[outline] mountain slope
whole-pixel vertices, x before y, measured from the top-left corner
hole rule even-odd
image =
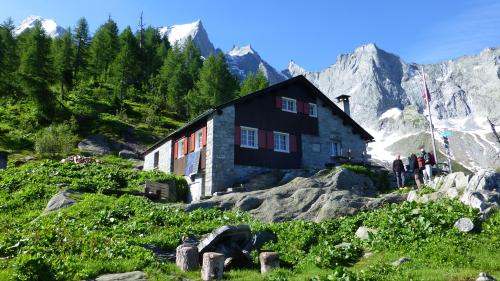
[[[67,31],[63,27],[59,26],[55,21],[51,19],[47,19],[37,16],[32,15],[23,20],[14,30],[14,34],[17,36],[27,29],[33,28],[37,22],[41,22],[42,26],[45,31],[50,37],[55,38],[63,35]]]

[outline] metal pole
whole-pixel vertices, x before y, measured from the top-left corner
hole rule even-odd
[[[435,161],[438,168],[439,170],[438,160],[438,156],[436,152],[436,149],[434,135],[434,131],[431,114],[430,105],[429,101],[430,93],[428,95],[427,91],[428,91],[426,84],[425,75],[422,65],[422,75],[424,86],[425,98],[427,106],[429,118],[429,120],[431,135],[433,150]]]

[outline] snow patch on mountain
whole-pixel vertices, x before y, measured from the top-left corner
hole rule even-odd
[[[46,34],[53,38],[61,36],[67,31],[57,24],[54,20],[50,19],[46,19],[39,16],[32,15],[23,20],[13,31],[15,36],[17,36],[27,29],[34,28],[37,22],[40,22]]]
[[[402,115],[402,110],[398,108],[392,108],[388,110],[387,111],[380,115],[379,120],[387,118],[397,119],[398,118]]]
[[[162,37],[167,36],[168,39],[171,45],[177,45],[181,47],[185,44],[190,36],[195,44],[200,50],[203,57],[207,57],[211,54],[215,54],[216,51],[212,43],[209,39],[208,35],[200,19],[191,23],[160,27],[159,26],[158,31]]]
[[[232,57],[239,56],[244,56],[249,54],[253,54],[254,56],[257,52],[250,46],[252,45],[246,45],[242,47],[233,46],[233,48],[229,51],[228,55]]]

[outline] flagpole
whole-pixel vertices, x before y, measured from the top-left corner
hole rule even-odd
[[[434,156],[437,167],[439,170],[438,160],[438,156],[436,152],[436,148],[434,136],[434,130],[432,120],[429,99],[430,101],[430,94],[427,87],[426,83],[424,70],[422,65],[422,77],[424,85],[424,89],[425,97],[426,102],[428,111],[430,128],[431,134],[432,143],[433,151]]]

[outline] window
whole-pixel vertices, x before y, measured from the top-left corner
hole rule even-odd
[[[313,103],[309,103],[309,116],[313,117],[317,117],[317,105]]]
[[[184,157],[184,154],[185,148],[184,148],[186,144],[186,140],[185,138],[181,140],[178,143],[177,153],[177,157],[178,159]]]
[[[285,133],[278,132],[274,132],[274,151],[281,152],[287,152],[287,154],[290,150],[289,142],[289,134]]]
[[[153,167],[154,169],[158,168],[159,162],[159,151],[158,151],[154,153],[154,162]]]
[[[258,130],[254,128],[245,127],[241,127],[241,147],[258,149],[258,139],[257,141]]]
[[[202,130],[198,130],[195,134],[195,145],[194,149],[195,151],[200,150],[203,146],[202,140],[203,136],[203,132]]]
[[[295,99],[292,99],[283,97],[282,100],[282,110],[285,111],[295,113],[297,113],[297,103]]]
[[[338,142],[332,142],[331,156],[341,156],[342,153],[340,143]]]

